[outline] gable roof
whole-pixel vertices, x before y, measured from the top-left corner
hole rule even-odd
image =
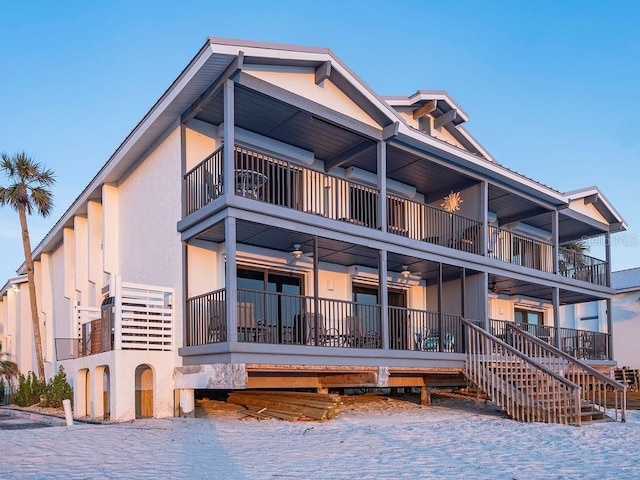
[[[242,68],[243,63],[314,67],[316,71],[316,82],[328,77],[381,126],[376,140],[393,138],[398,144],[421,150],[497,182],[509,185],[552,205],[561,206],[566,204],[565,195],[487,159],[492,158],[487,154],[483,157],[454,146],[409,127],[389,102],[400,102],[399,97],[380,97],[328,48],[321,48],[210,37],[184,69],[134,128],[34,250],[34,258],[61,243],[64,227],[73,227],[73,216],[86,214],[87,201],[101,197],[101,186],[108,183],[118,185],[135,167],[140,159],[169,128],[177,127],[183,115],[196,105],[214,84],[226,75],[230,76]],[[460,113],[459,119],[466,119],[466,114],[445,91],[420,90],[410,97],[405,97],[407,102],[422,102],[428,97],[441,101],[443,110],[456,108]],[[475,140],[458,126],[458,130],[468,137],[470,142]],[[24,264],[18,271],[24,271]]]
[[[611,231],[613,232],[626,230],[628,226],[625,220],[607,199],[597,186],[594,186],[584,188],[564,193],[568,201],[584,199],[586,203],[592,204],[601,215],[614,227]]]

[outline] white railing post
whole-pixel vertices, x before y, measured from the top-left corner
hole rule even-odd
[[[121,275],[114,275],[113,278],[114,311],[114,350],[122,350],[122,294]]]

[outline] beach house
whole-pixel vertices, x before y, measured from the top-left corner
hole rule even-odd
[[[559,324],[561,305],[612,301],[610,236],[627,228],[622,217],[595,186],[564,194],[508,168],[509,159],[495,160],[465,128],[469,114],[445,91],[424,90],[400,96],[379,96],[329,49],[215,38],[210,37],[35,249],[37,288],[48,376],[62,364],[74,386],[76,415],[120,421],[192,413],[196,391],[215,389],[327,389],[354,387],[420,387],[426,399],[430,388],[475,383],[488,393],[514,417],[557,420],[553,408],[536,413],[540,400],[522,386],[533,377],[576,413],[587,399],[584,386],[590,380],[604,386],[613,365],[610,314],[588,333]],[[23,284],[1,290],[2,344],[16,352],[14,328],[29,330],[29,323],[7,319],[29,315],[14,297],[28,295]],[[606,246],[603,260],[575,250],[575,242],[599,237]],[[33,367],[32,352],[22,348],[18,360],[22,371]],[[565,421],[579,422],[579,417],[563,412]]]

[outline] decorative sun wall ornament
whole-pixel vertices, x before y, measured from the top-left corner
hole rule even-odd
[[[444,197],[443,201],[440,205],[443,209],[449,212],[454,212],[459,210],[463,200],[462,200],[459,192],[453,192],[453,191]]]

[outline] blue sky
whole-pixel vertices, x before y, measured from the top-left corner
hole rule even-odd
[[[597,184],[630,225],[628,232],[614,236],[613,270],[640,266],[640,215],[635,198],[640,158],[640,28],[640,2],[565,1],[505,2],[356,1],[290,2],[145,1],[2,2],[0,9],[0,151],[12,153],[23,149],[56,172],[55,211],[49,219],[30,218],[33,246],[38,243],[202,45],[208,35],[329,47],[379,94],[410,94],[419,89],[446,89],[470,115],[466,127],[499,162],[562,192]],[[23,260],[17,216],[11,209],[0,209],[0,284],[12,275]],[[593,255],[602,256],[602,248],[592,247]]]

